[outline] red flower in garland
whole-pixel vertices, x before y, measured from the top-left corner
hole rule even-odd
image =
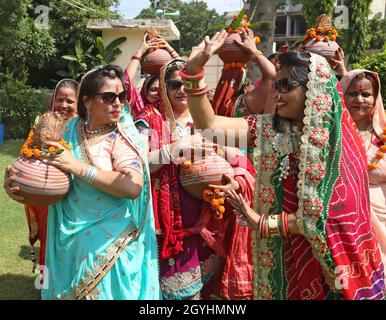
[[[260,193],[259,196],[260,201],[261,201],[265,204],[270,203],[268,204],[272,204],[274,201],[275,195],[273,191],[269,188],[263,188]]]
[[[331,108],[332,104],[332,101],[329,95],[320,95],[316,97],[316,98],[313,102],[314,109],[315,107],[318,112],[324,111],[322,112],[326,112]]]
[[[316,70],[317,75],[321,78],[331,79],[332,75],[329,67],[322,63],[320,64],[319,64]]]
[[[258,261],[260,266],[264,268],[272,268],[274,263],[273,254],[269,251],[264,251],[266,252],[261,252],[259,256],[258,257]]]
[[[267,155],[263,157],[262,164],[263,169],[267,171],[271,171],[273,172],[276,168],[278,166],[279,162],[274,155]]]
[[[308,200],[307,200],[305,205],[304,210],[308,217],[312,218],[313,217],[320,217],[321,213],[323,210],[323,206],[321,202],[317,199],[312,200],[310,199]]]
[[[272,290],[269,285],[264,284],[260,284],[258,287],[259,294],[261,299],[266,300],[271,300],[272,298]]]
[[[317,236],[315,237],[310,239],[311,244],[312,242],[313,248],[313,249],[319,253],[319,254],[324,255],[327,253],[327,244],[318,237]]]
[[[307,170],[306,169],[306,173],[311,181],[321,181],[324,176],[326,172],[325,167],[321,164],[311,164]]]
[[[309,137],[309,139],[312,144],[317,147],[324,147],[328,140],[328,135],[325,129],[316,129],[312,131]]]

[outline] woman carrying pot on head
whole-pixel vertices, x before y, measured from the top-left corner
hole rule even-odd
[[[154,102],[153,99],[158,93],[158,79],[157,75],[149,75],[145,80],[140,93],[139,94],[133,83],[133,80],[135,76],[141,60],[144,56],[147,53],[151,50],[162,48],[168,51],[173,59],[178,57],[178,54],[164,38],[160,36],[147,40],[148,36],[147,31],[144,35],[143,40],[139,48],[133,55],[124,73],[125,86],[128,88],[128,94],[127,98],[130,106],[131,114],[135,117],[139,114],[146,105]]]
[[[253,115],[243,118],[227,118],[215,115],[206,97],[202,92],[206,82],[201,81],[199,86],[192,86],[196,90],[188,92],[188,105],[197,128],[218,130],[233,129],[238,141],[245,139],[254,150],[254,163],[257,175],[253,210],[235,191],[229,191],[227,199],[237,211],[242,212],[256,231],[253,238],[254,284],[254,299],[384,299],[383,266],[376,239],[371,226],[368,192],[367,160],[360,138],[338,90],[337,80],[326,59],[316,54],[289,51],[280,55],[278,61],[280,66],[274,83],[276,106],[275,118],[271,115]],[[211,56],[223,42],[223,38],[216,35],[214,39],[205,38],[205,47],[192,53],[182,74],[187,87],[202,74],[203,67]]]

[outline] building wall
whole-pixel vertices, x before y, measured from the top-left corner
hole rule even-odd
[[[116,57],[116,59],[113,63],[118,65],[125,69],[130,61],[131,56],[135,53],[141,44],[143,40],[143,36],[144,34],[143,30],[137,29],[102,29],[102,35],[105,45],[107,45],[116,39],[123,36],[128,39],[119,46],[122,51],[122,53]],[[141,73],[140,74],[140,69],[138,69],[136,79],[133,80],[136,85],[139,82]]]
[[[385,17],[386,5],[386,0],[373,0],[370,10],[371,10],[371,13],[369,17],[370,19],[374,18],[372,17],[379,12],[382,14],[382,19],[386,18]]]

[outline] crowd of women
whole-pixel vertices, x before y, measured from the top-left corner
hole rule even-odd
[[[95,68],[86,73],[79,84],[68,79],[58,82],[50,106],[67,120],[63,137],[72,148],[55,156],[42,155],[41,160],[72,175],[71,189],[66,197],[47,208],[25,204],[31,244],[40,239],[39,263],[45,266],[42,299],[372,299],[384,299],[384,263],[386,259],[386,159],[386,120],[377,73],[365,70],[346,71],[342,49],[333,60],[305,51],[283,51],[268,59],[257,49],[252,30],[244,29],[245,41],[237,43],[261,72],[261,79],[252,89],[245,76],[227,89],[221,80],[213,97],[205,82],[204,66],[223,44],[227,36],[225,31],[206,38],[192,52],[187,61],[183,60],[163,38],[143,42],[125,70],[113,65]],[[235,174],[223,176],[223,184],[208,186],[225,197],[223,220],[213,220],[210,205],[186,192],[180,181],[181,159],[186,149],[201,152],[222,148]],[[142,56],[149,50],[162,46],[174,57],[161,68],[159,75],[148,76],[138,94],[132,81]],[[222,146],[196,133],[197,128],[221,131],[225,138]],[[22,203],[24,199],[18,195],[8,167],[4,187],[11,198]],[[227,144],[229,129],[234,133],[236,145]],[[53,141],[51,146],[63,148]]]

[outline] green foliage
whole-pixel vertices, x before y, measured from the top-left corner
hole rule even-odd
[[[67,61],[67,70],[61,70],[57,72],[60,76],[65,77],[69,77],[73,79],[80,79],[83,74],[88,70],[95,66],[100,65],[106,65],[112,62],[115,58],[122,51],[117,47],[126,40],[126,37],[121,37],[116,39],[106,46],[104,44],[102,37],[97,37],[96,42],[94,46],[90,46],[87,50],[84,50],[82,46],[80,40],[75,42],[74,54],[63,55],[61,58]],[[95,56],[91,53],[97,49],[97,55]]]
[[[381,49],[386,43],[386,19],[381,19],[381,13],[377,13],[373,18],[373,19],[369,21],[369,30],[371,31],[369,34],[369,47],[372,49]]]
[[[207,4],[203,1],[198,1],[184,2],[180,0],[160,0],[158,7],[155,6],[155,2],[153,2],[153,6],[147,9],[142,10],[137,18],[155,18],[155,10],[158,8],[164,9],[169,12],[176,10],[180,10],[181,15],[178,21],[174,21],[181,34],[180,45],[180,51],[182,55],[188,55],[191,51],[192,47],[198,45],[205,35],[211,36],[217,31],[219,26],[225,24],[225,13],[221,16],[214,10],[209,10]]]
[[[369,33],[369,28],[368,17],[370,13],[370,6],[373,0],[362,0],[360,1],[346,1],[346,5],[348,6],[349,10],[349,16],[350,32],[348,32],[348,40],[349,45],[347,46],[349,58],[349,63],[356,63],[362,58],[365,51],[368,47],[369,39],[368,35]]]
[[[353,69],[365,69],[376,72],[379,74],[381,81],[381,90],[384,104],[386,107],[386,46],[385,44],[382,51],[370,57],[366,56],[353,65]]]
[[[14,138],[25,138],[35,118],[45,110],[43,105],[44,95],[41,90],[37,90],[26,84],[27,72],[22,80],[15,79],[12,74],[5,74],[5,80],[0,87],[0,118],[5,125],[5,139]]]
[[[334,0],[303,0],[302,14],[304,17],[307,23],[310,27],[315,25],[318,16],[322,14],[326,14],[331,17],[333,15],[334,5]],[[296,1],[296,3],[300,3],[300,1]]]

